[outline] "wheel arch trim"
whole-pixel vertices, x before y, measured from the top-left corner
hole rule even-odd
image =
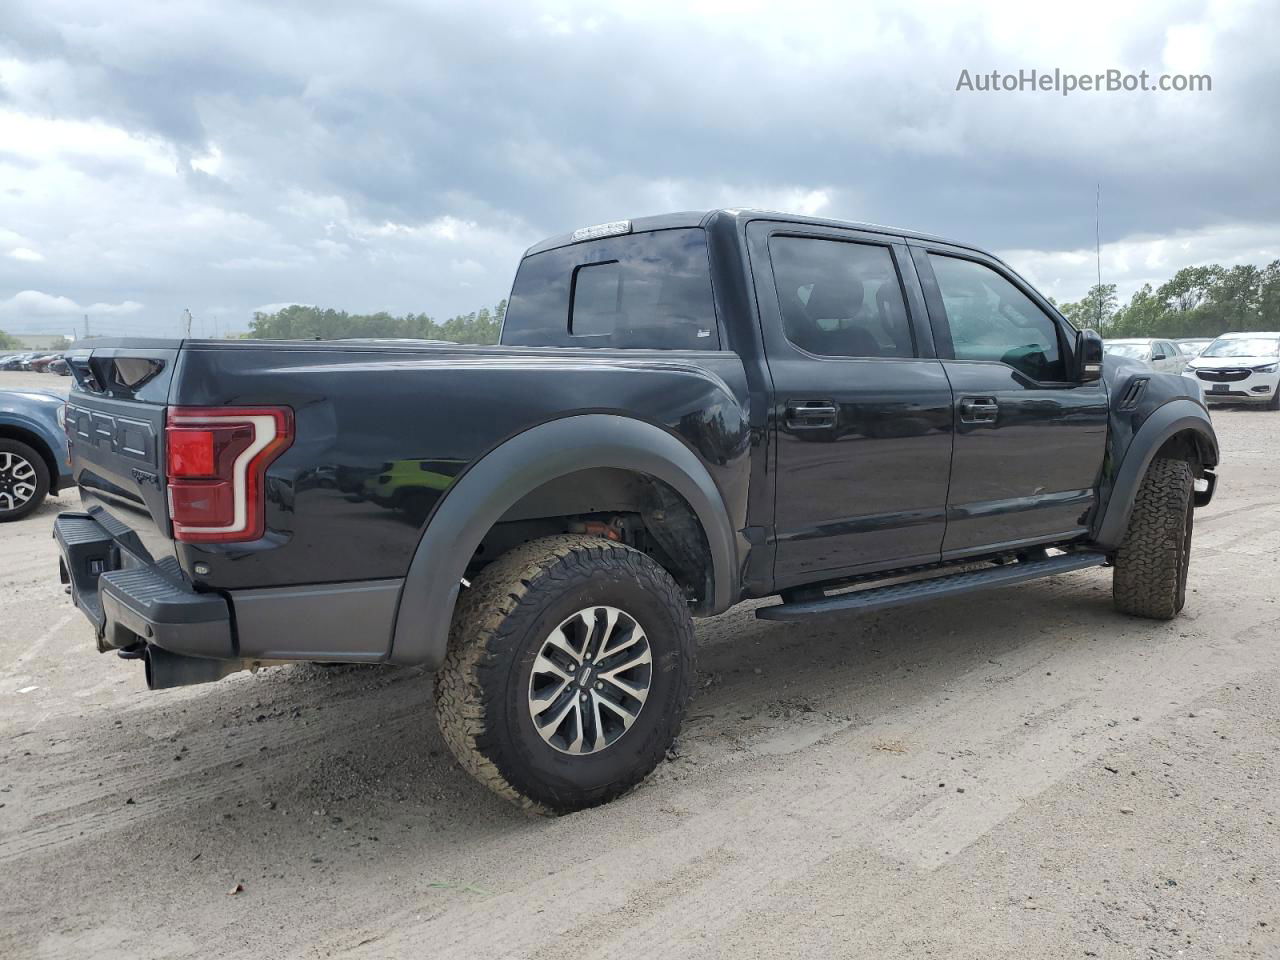
[[[648,474],[670,485],[692,508],[705,534],[712,561],[711,612],[721,612],[733,603],[735,562],[734,531],[719,490],[703,463],[681,440],[661,428],[633,418],[611,414],[581,414],[546,422],[505,441],[471,466],[447,492],[431,514],[411,562],[399,597],[388,660],[393,663],[438,666],[445,656],[449,630],[463,575],[474,551],[490,528],[526,494],[542,485],[583,469],[610,467]]]
[[[1098,546],[1109,550],[1118,547],[1124,536],[1133,507],[1134,498],[1151,461],[1170,438],[1185,432],[1193,435],[1201,452],[1210,454],[1203,460],[1208,467],[1218,463],[1218,444],[1207,411],[1192,399],[1181,398],[1173,400],[1157,408],[1139,429],[1126,449],[1115,476],[1108,499],[1098,518],[1094,539]]]

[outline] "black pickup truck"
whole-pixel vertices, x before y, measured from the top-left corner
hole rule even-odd
[[[1212,497],[1219,447],[1194,383],[1105,357],[1097,333],[1078,330],[1002,261],[974,247],[895,229],[739,209],[605,223],[537,244],[520,261],[498,347],[416,342],[98,341],[68,354],[75,380],[65,419],[83,510],[56,519],[63,582],[96,629],[99,649],[143,661],[152,689],[217,679],[233,671],[286,661],[418,664],[434,669],[439,727],[462,764],[495,791],[526,807],[561,812],[607,801],[638,782],[663,758],[680,727],[693,676],[693,624],[749,598],[781,598],[755,614],[790,621],[936,598],[1110,564],[1116,605],[1125,614],[1171,618],[1183,607],[1194,509]]]

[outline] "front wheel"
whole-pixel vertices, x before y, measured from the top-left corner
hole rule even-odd
[[[48,467],[40,453],[25,443],[14,440],[0,439],[0,522],[18,520],[33,512],[43,501],[49,491],[50,480]]]
[[[601,538],[578,534],[543,538],[514,549],[483,570],[459,600],[446,657],[435,680],[437,720],[445,741],[464,768],[496,793],[524,807],[550,813],[564,813],[608,802],[642,781],[662,759],[678,733],[691,689],[694,649],[692,625],[685,597],[671,576],[644,552]]]
[[[1171,619],[1183,608],[1193,528],[1193,471],[1186,461],[1161,458],[1152,461],[1138,491],[1125,535],[1114,557],[1113,602],[1121,612],[1154,619]]]

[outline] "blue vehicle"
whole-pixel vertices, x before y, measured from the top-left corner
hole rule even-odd
[[[49,493],[59,491],[73,484],[64,425],[65,399],[49,391],[0,391],[0,522],[18,520],[34,511]]]

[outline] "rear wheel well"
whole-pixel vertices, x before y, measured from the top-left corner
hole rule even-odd
[[[24,428],[5,424],[0,426],[0,439],[12,440],[26,444],[36,451],[42,458],[48,468],[50,480],[50,487],[51,491],[56,488],[60,472],[56,458],[46,443],[38,434]]]
[[[469,560],[466,575],[469,579],[510,550],[532,540],[563,533],[585,533],[627,544],[647,554],[672,575],[696,610],[711,604],[714,596],[713,563],[708,539],[694,509],[673,487],[655,477],[640,472],[616,468],[601,467],[577,471],[550,481],[526,493],[489,528]]]

